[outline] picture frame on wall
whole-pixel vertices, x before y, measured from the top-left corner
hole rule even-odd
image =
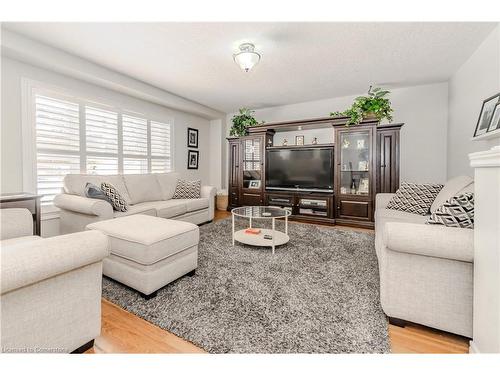
[[[199,161],[199,151],[189,150],[188,151],[188,163],[187,168],[190,169],[198,169]]]
[[[190,128],[188,128],[187,131],[187,146],[191,148],[198,148],[198,135],[199,133],[198,129]]]
[[[474,137],[477,137],[486,133],[490,130],[490,126],[495,108],[499,101],[500,97],[500,93],[495,95],[484,100],[474,134]]]
[[[500,102],[496,104],[490,123],[488,128],[488,132],[494,131],[496,130],[500,130]]]

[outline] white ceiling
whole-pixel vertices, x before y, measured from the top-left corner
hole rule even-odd
[[[3,27],[74,54],[178,95],[224,112],[232,112],[241,107],[259,108],[350,95],[366,91],[370,83],[383,83],[390,86],[406,86],[447,80],[473,52],[485,37],[498,24],[494,23],[6,23]],[[252,42],[263,56],[260,64],[246,75],[233,61],[232,56],[241,42]]]

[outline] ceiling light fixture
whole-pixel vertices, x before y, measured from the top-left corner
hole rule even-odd
[[[244,43],[239,46],[240,52],[233,55],[234,60],[240,67],[243,71],[248,72],[259,62],[261,58],[260,54],[254,51],[255,47],[253,43]]]

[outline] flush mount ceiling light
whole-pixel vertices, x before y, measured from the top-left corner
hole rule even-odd
[[[259,62],[261,58],[260,54],[254,51],[255,47],[253,43],[244,43],[239,46],[240,52],[233,55],[234,60],[240,67],[243,71],[248,72]]]

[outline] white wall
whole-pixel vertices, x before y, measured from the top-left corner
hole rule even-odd
[[[395,110],[394,117],[394,122],[405,122],[401,132],[401,180],[416,182],[444,182],[446,178],[446,146],[448,94],[448,83],[436,83],[433,84],[393,89],[390,97]],[[303,119],[328,116],[330,112],[347,108],[357,95],[355,95],[275,107],[256,109],[255,113],[257,120],[269,122]],[[306,143],[310,143],[313,136],[318,136],[321,143],[333,142],[333,137],[328,135],[327,131],[322,130],[309,133],[306,131],[275,135],[276,144],[280,144],[282,137],[286,136],[290,145],[295,142],[294,136],[299,133],[306,135]],[[232,113],[227,117],[229,129],[231,122]]]
[[[468,153],[489,149],[500,140],[482,141],[471,141],[479,115],[483,100],[499,92],[500,88],[500,25],[489,34],[489,35],[478,48],[450,79],[449,86],[449,116],[448,133],[447,176],[451,177],[463,174],[473,176],[473,171],[469,164]]]
[[[209,184],[216,187],[219,191],[223,185],[223,179],[222,175],[223,167],[223,157],[222,155],[225,135],[223,123],[224,121],[222,118],[217,120],[210,120],[210,138],[209,140],[210,144],[209,167]]]
[[[173,119],[174,153],[174,169],[187,179],[201,179],[203,184],[208,184],[212,181],[210,174],[213,169],[210,165],[210,120],[183,112],[174,110],[84,82],[56,73],[11,59],[3,57],[1,71],[1,105],[2,109],[1,118],[1,172],[0,191],[4,193],[23,191],[23,162],[22,157],[23,141],[21,127],[21,81],[23,77],[61,88],[85,97],[100,99],[107,103],[136,112],[153,115],[157,119]],[[187,127],[199,129],[199,145],[200,157],[198,170],[187,170]],[[57,234],[57,221],[45,222],[42,226],[46,235],[52,235]],[[216,149],[221,147],[216,145]]]

